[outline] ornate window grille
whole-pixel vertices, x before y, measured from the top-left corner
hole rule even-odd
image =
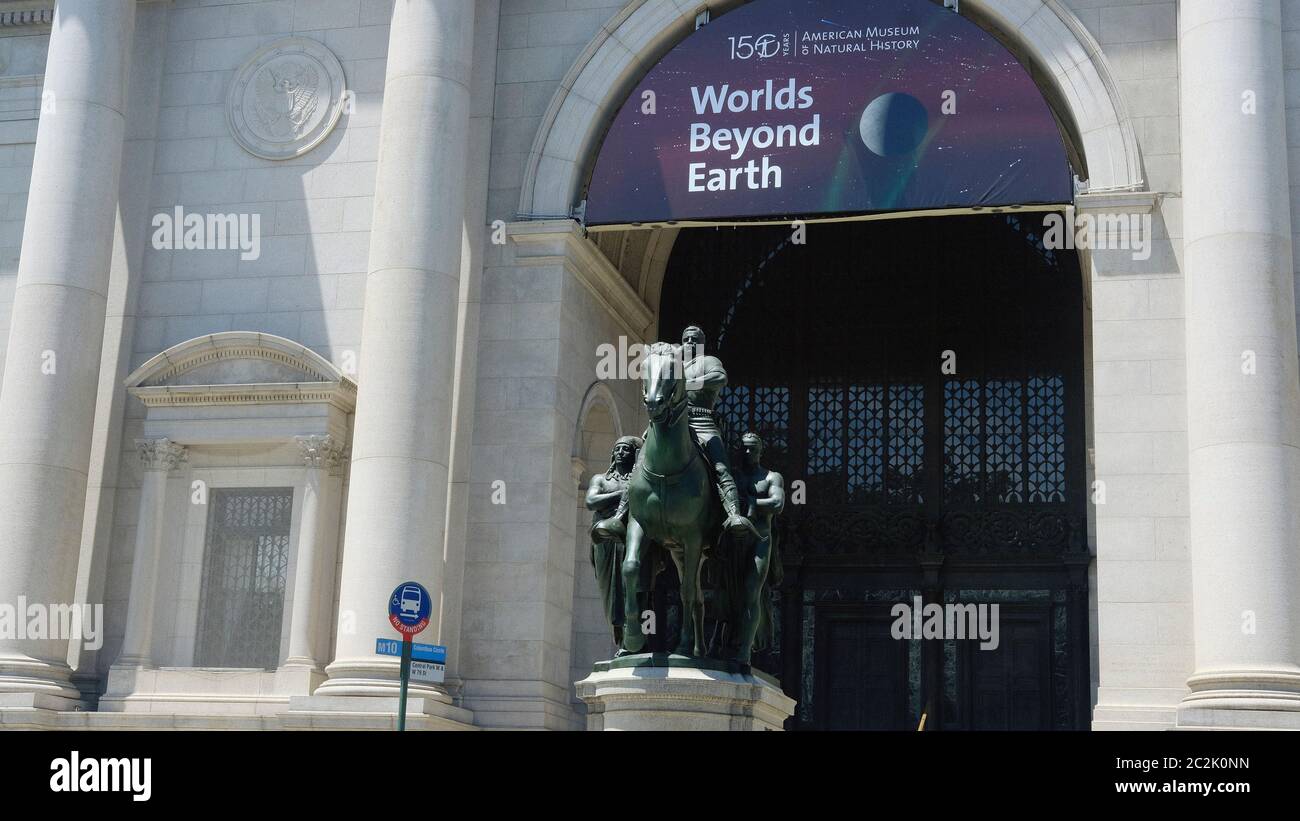
[[[259,488],[255,489],[214,489],[210,494],[204,566],[201,589],[199,625],[195,657],[195,666],[272,669],[278,666],[288,564],[293,488]]]
[[[756,664],[775,673],[800,704],[799,727],[866,726],[835,711],[847,704],[871,704],[877,690],[896,695],[900,712],[879,725],[915,728],[922,708],[942,728],[1010,726],[1009,700],[985,703],[989,680],[1022,673],[1010,657],[968,656],[951,642],[938,649],[874,656],[872,630],[888,624],[889,603],[910,600],[933,584],[944,601],[1000,601],[1021,652],[1030,652],[1037,684],[1012,700],[1025,726],[1086,727],[1088,703],[1084,381],[1085,309],[1078,259],[1043,248],[1039,214],[1025,214],[809,226],[806,244],[795,244],[787,227],[697,228],[679,234],[662,290],[660,337],[672,340],[687,323],[702,327],[730,375],[717,407],[725,436],[734,450],[748,428],[766,440],[763,464],[784,474],[790,503],[777,523],[785,582],[772,594],[779,638]]]
[[[729,370],[729,385],[719,397],[718,413],[725,437],[733,450],[750,427],[766,439],[765,463],[807,486],[808,505],[788,507],[781,523],[787,551],[832,554],[921,550],[928,522],[936,528],[939,549],[1060,552],[1083,522],[1083,310],[1078,266],[1043,249],[1032,218],[977,216],[945,220],[940,243],[925,221],[879,226],[814,226],[806,245],[793,245],[785,228],[696,229],[679,237],[664,287],[661,336],[672,339],[684,324],[700,325]]]

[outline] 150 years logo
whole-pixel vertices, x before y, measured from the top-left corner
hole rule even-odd
[[[754,58],[764,59],[773,57],[782,52],[782,43],[775,34],[765,34],[757,36],[749,35],[729,37],[731,60],[746,60]]]

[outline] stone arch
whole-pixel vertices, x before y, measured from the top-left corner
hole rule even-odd
[[[128,376],[125,382],[127,388],[162,385],[197,384],[229,384],[251,382],[343,383],[352,386],[352,380],[338,367],[309,348],[285,338],[265,333],[245,331],[231,331],[202,336],[182,342],[152,357]]]
[[[567,217],[576,205],[591,170],[599,143],[630,89],[671,47],[691,33],[700,4],[686,0],[632,0],[601,28],[564,77],[545,114],[526,165],[519,207],[520,217]],[[1061,121],[1072,157],[1090,180],[1090,191],[1140,191],[1146,189],[1142,160],[1134,129],[1116,82],[1096,40],[1062,0],[964,0],[961,11],[998,35],[1028,68]],[[715,11],[727,11],[741,4],[741,0],[723,0],[709,6]]]
[[[623,427],[616,400],[612,391],[604,382],[597,380],[590,385],[583,398],[575,424],[571,457],[576,460],[591,460],[597,453],[598,441],[608,437],[611,448],[614,440],[623,434]],[[608,465],[591,465],[590,469],[594,472],[598,466],[602,473]],[[604,455],[608,458],[608,447]]]

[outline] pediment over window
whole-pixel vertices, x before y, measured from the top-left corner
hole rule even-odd
[[[125,383],[128,391],[149,406],[227,404],[306,403],[325,402],[350,413],[355,406],[356,384],[334,364],[302,345],[284,338],[264,333],[236,331],[202,336],[176,345],[151,358],[129,376]]]

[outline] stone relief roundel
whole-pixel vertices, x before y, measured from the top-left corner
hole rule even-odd
[[[228,117],[234,137],[247,151],[259,157],[274,160],[290,159],[303,155],[321,143],[338,123],[344,105],[345,85],[342,66],[332,52],[315,40],[292,37],[274,42],[255,53],[237,73],[228,96]]]

